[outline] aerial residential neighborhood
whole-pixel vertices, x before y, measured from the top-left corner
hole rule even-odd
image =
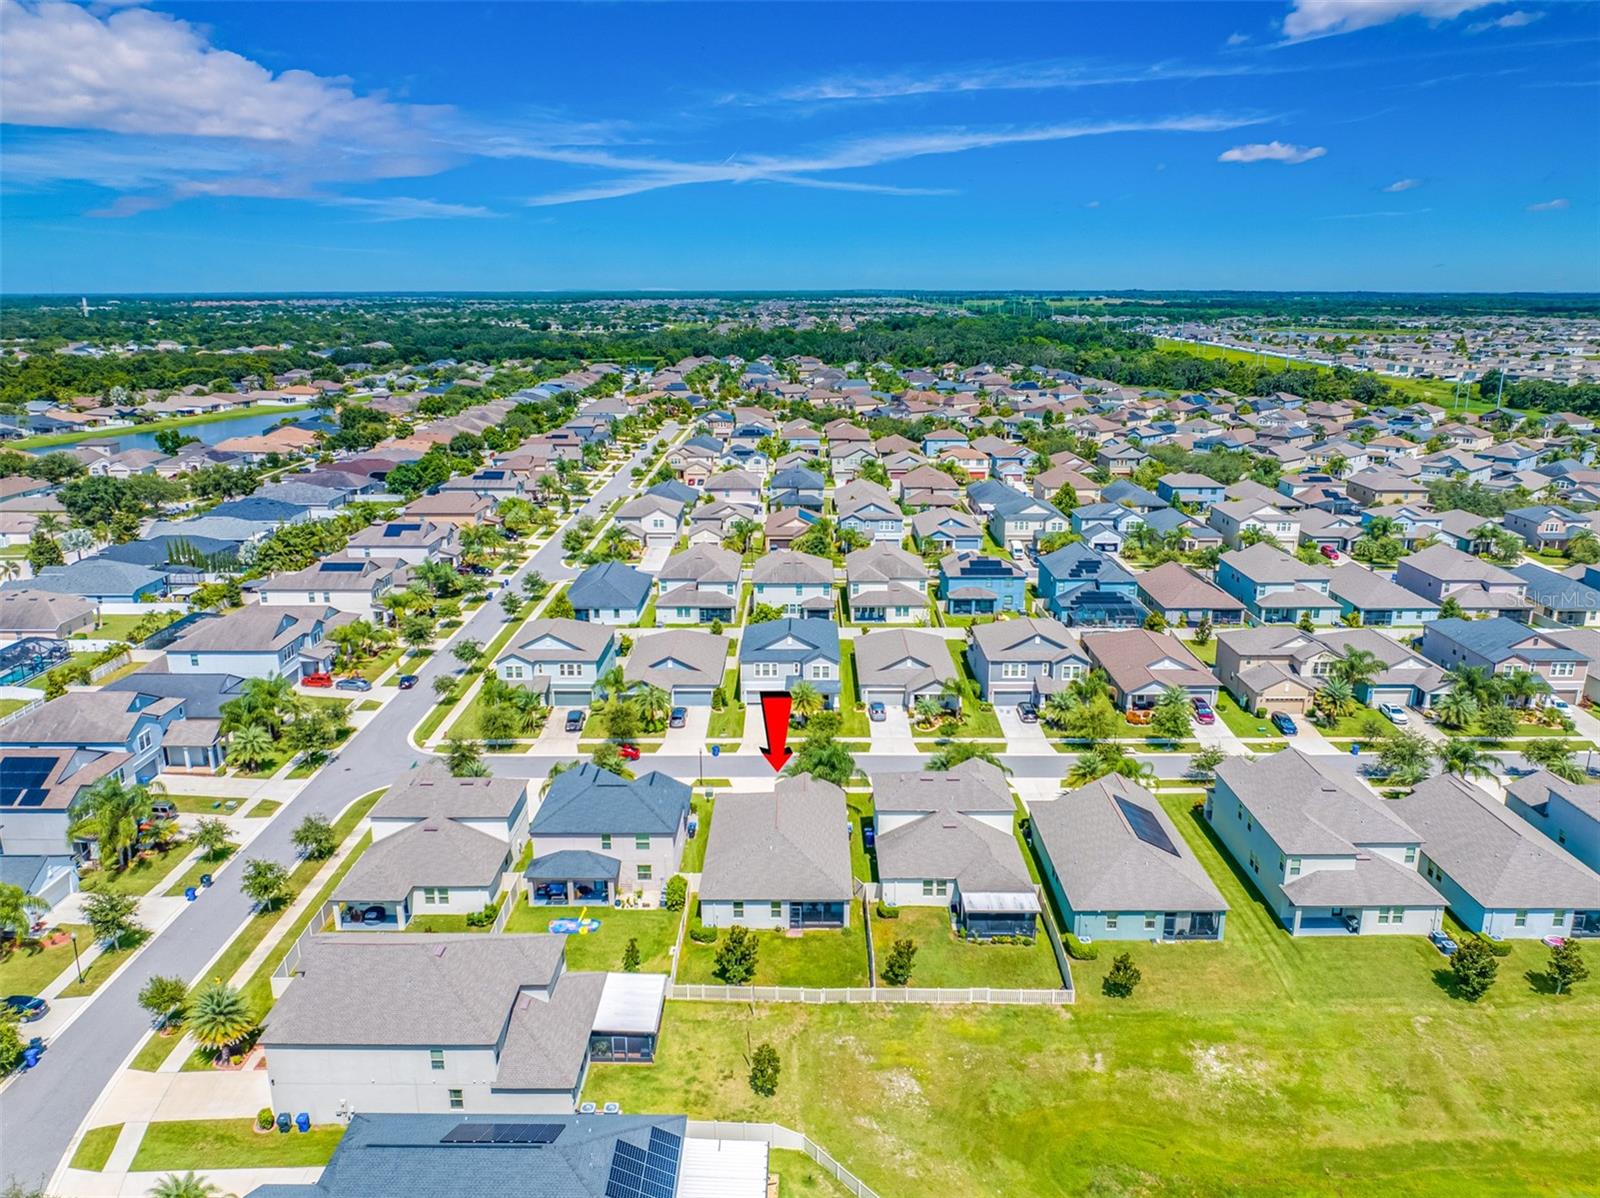
[[[1600,192],[1592,6],[1369,0],[1040,5],[308,5],[0,2],[0,974],[0,1198],[1241,1198],[1595,1194],[1600,985]]]

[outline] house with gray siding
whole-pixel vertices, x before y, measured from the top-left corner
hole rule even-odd
[[[709,624],[717,620],[729,625],[734,622],[742,570],[742,560],[739,554],[715,545],[705,544],[693,546],[668,558],[657,575],[656,623],[661,624]]]
[[[1552,694],[1576,705],[1584,691],[1590,663],[1585,653],[1565,646],[1555,635],[1528,626],[1514,619],[1499,617],[1484,620],[1438,619],[1426,625],[1421,645],[1421,655],[1448,671],[1468,665],[1495,675],[1519,669],[1534,673],[1544,680]]]
[[[1593,782],[1571,783],[1542,770],[1532,775],[1514,780],[1507,788],[1507,808],[1591,869],[1600,872],[1600,785]]]
[[[327,670],[337,648],[325,638],[331,629],[356,618],[330,605],[277,606],[255,604],[197,624],[167,647],[166,658],[170,673],[231,674],[246,678],[284,677],[297,682],[303,675]]]
[[[641,620],[652,590],[653,579],[648,575],[619,561],[608,561],[586,568],[569,586],[567,596],[578,620],[591,623],[615,625],[634,625]]]
[[[1215,785],[1205,804],[1205,816],[1220,840],[1282,924],[1292,935],[1426,934],[1442,926],[1444,900],[1417,871],[1423,838],[1337,759],[1310,756],[1291,748],[1258,759],[1230,758],[1217,768]]]
[[[1076,636],[1058,620],[1039,617],[1026,617],[971,627],[966,652],[982,697],[997,706],[1012,706],[1024,702],[1037,703],[1066,684],[1085,675],[1092,667]]]
[[[1042,875],[1056,896],[1069,931],[1080,940],[1222,940],[1228,905],[1156,797],[1129,779],[1111,775],[1030,807],[1030,840],[1038,851]]]
[[[838,709],[841,692],[841,654],[837,624],[827,619],[784,619],[749,625],[741,637],[739,654],[741,699],[745,704],[758,703],[763,692],[788,690],[802,680],[821,692],[827,709]]]
[[[673,706],[711,707],[713,693],[722,683],[728,667],[730,640],[726,637],[698,630],[677,629],[641,633],[624,663],[624,679],[630,685],[637,683],[654,686],[667,693]]]
[[[494,661],[495,672],[501,680],[546,694],[551,706],[587,706],[594,700],[597,681],[617,663],[617,637],[610,627],[565,618],[545,618],[529,621],[522,630],[522,639],[504,650]]]
[[[833,563],[828,559],[784,549],[757,559],[752,568],[753,598],[755,605],[764,604],[780,608],[789,617],[808,615],[831,616],[835,609]]]
[[[1600,935],[1600,875],[1471,783],[1448,773],[1428,779],[1391,807],[1424,838],[1419,871],[1444,896],[1453,915],[1467,928],[1498,940]]]
[[[691,792],[687,785],[655,770],[629,780],[587,762],[556,776],[537,809],[530,824],[536,861],[558,852],[576,852],[597,855],[615,864],[606,875],[611,884],[605,891],[585,893],[584,898],[604,907],[624,892],[654,898],[679,867],[687,834]],[[556,892],[530,883],[528,900],[536,904],[549,903]],[[565,888],[560,895],[562,905],[567,901]]]
[[[847,593],[851,618],[858,623],[928,623],[927,568],[921,560],[899,548],[897,544],[879,542],[851,553],[845,559]]]

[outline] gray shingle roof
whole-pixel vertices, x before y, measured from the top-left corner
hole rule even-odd
[[[614,639],[615,634],[608,626],[567,618],[546,618],[531,621],[524,627],[522,639],[512,648],[501,654],[497,661],[513,658],[534,662],[553,662],[596,663]]]
[[[379,819],[503,819],[508,818],[525,795],[528,784],[526,779],[505,777],[454,778],[442,764],[431,764],[408,774],[382,797],[370,812],[370,818]]]
[[[830,783],[801,775],[779,779],[774,794],[725,795],[717,799],[700,887],[702,900],[801,901],[849,901],[853,893],[850,857],[849,823],[843,791]]]
[[[533,835],[674,835],[689,809],[690,787],[655,770],[635,779],[625,779],[587,762],[558,776],[543,799],[531,825]]]
[[[1280,849],[1292,855],[1348,855],[1361,845],[1417,844],[1422,838],[1385,804],[1356,780],[1291,747],[1273,755],[1251,760],[1232,756],[1217,768],[1216,777],[1226,782]]]
[[[1426,854],[1466,891],[1485,908],[1539,908],[1600,909],[1600,877],[1552,840],[1473,785],[1449,774],[1427,779],[1408,796],[1393,803],[1401,816],[1424,837]]]
[[[642,606],[652,587],[653,581],[650,576],[621,562],[609,561],[588,568],[569,585],[568,598],[575,609],[610,609],[631,610]]]
[[[976,818],[974,813],[1002,813],[1008,823],[1015,809],[1012,795],[999,768],[974,758],[943,774],[929,771],[872,775],[875,804],[880,820],[885,812],[916,812],[919,817],[879,835],[876,845],[880,876],[887,879],[954,879],[963,893],[1033,893],[1034,888],[1014,835]]]
[[[834,569],[831,560],[790,550],[784,550],[761,557],[752,565],[752,580],[757,584],[777,584],[782,585],[811,584],[833,585]]]
[[[449,818],[432,816],[373,842],[357,859],[332,896],[340,902],[402,901],[417,887],[478,888],[493,889],[497,877],[508,865],[508,843]]]
[[[625,663],[624,676],[627,682],[642,681],[668,691],[677,686],[719,686],[728,667],[729,638],[697,630],[672,630],[639,636]]]
[[[896,686],[912,691],[939,684],[957,677],[956,667],[944,638],[934,633],[894,629],[870,632],[856,638],[854,655],[857,680],[860,686]]]
[[[990,662],[1060,662],[1074,659],[1087,662],[1087,657],[1077,640],[1064,625],[1053,618],[1023,618],[975,626],[971,631],[972,637]]]
[[[739,657],[740,662],[771,661],[804,663],[817,658],[836,663],[840,660],[838,627],[832,620],[816,618],[785,619],[748,625],[741,639]]]
[[[175,655],[202,652],[259,652],[274,651],[309,633],[319,621],[323,626],[324,634],[338,623],[348,622],[353,617],[332,607],[276,605],[266,606],[255,604],[216,619],[200,622],[171,645],[168,652]]]
[[[1145,789],[1114,774],[1030,807],[1033,835],[1051,861],[1070,906],[1077,911],[1173,910],[1186,911],[1225,911],[1229,907],[1158,800]],[[1150,813],[1177,851],[1176,856],[1137,837],[1117,802],[1118,797]]]

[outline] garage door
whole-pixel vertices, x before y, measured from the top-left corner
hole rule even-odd
[[[556,689],[552,691],[552,705],[556,707],[580,707],[587,708],[592,698],[591,691],[586,687],[576,689]]]
[[[863,703],[882,702],[889,706],[904,706],[904,691],[899,688],[889,688],[878,687],[862,689]]]
[[[712,690],[708,688],[675,688],[673,694],[673,700],[676,705],[688,707],[710,707]]]
[[[1303,697],[1274,697],[1268,696],[1262,698],[1261,704],[1269,713],[1276,712],[1283,712],[1291,714],[1304,714],[1308,707],[1308,700]]]

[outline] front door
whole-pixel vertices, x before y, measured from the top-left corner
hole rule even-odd
[[[1177,914],[1174,912],[1168,912],[1164,914],[1163,933],[1164,939],[1171,939],[1175,937],[1177,929]]]

